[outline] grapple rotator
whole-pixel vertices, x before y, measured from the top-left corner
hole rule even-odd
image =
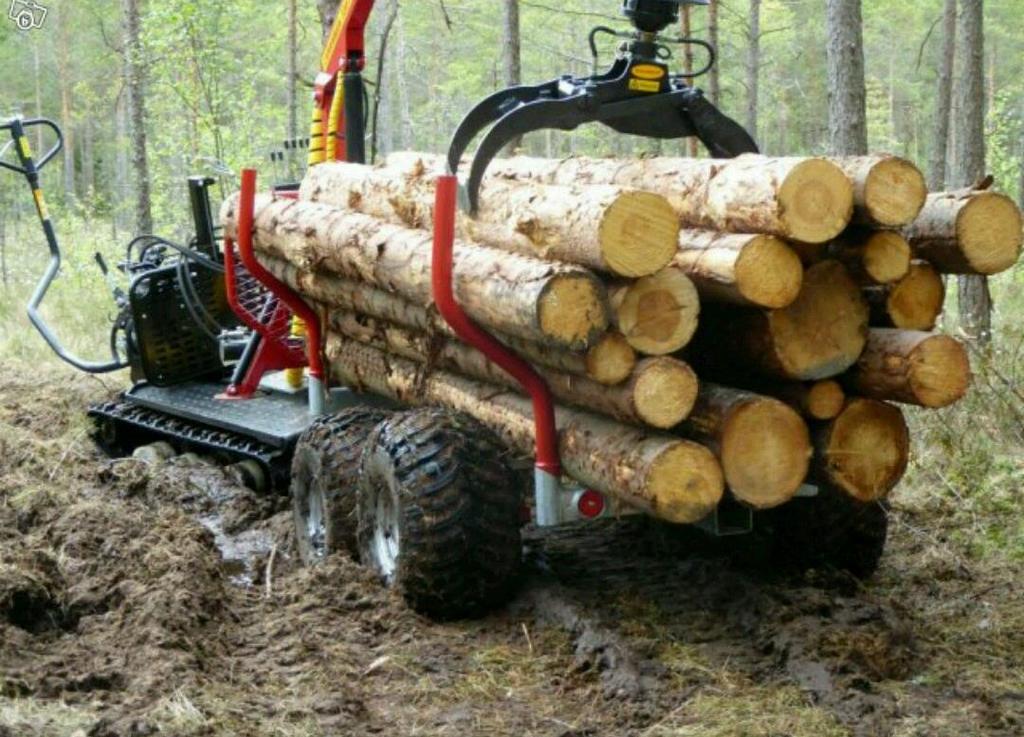
[[[479,203],[479,187],[490,162],[510,142],[523,134],[544,129],[572,130],[585,123],[600,122],[618,132],[650,138],[672,139],[696,136],[715,158],[728,158],[758,150],[756,143],[743,127],[713,106],[689,80],[707,72],[715,62],[715,50],[701,39],[669,37],[658,35],[679,20],[679,6],[685,4],[707,5],[707,0],[623,0],[622,12],[633,25],[633,31],[621,32],[598,26],[590,34],[592,51],[596,54],[595,36],[604,33],[626,38],[612,66],[606,73],[583,77],[563,76],[540,85],[511,87],[487,97],[464,118],[455,133],[448,152],[448,167],[454,173],[470,143],[482,132],[487,130],[478,148],[465,184],[470,212],[475,212]],[[707,50],[710,59],[702,69],[690,74],[671,73],[666,61],[672,58],[668,44],[697,45]]]

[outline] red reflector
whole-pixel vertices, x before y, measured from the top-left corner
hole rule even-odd
[[[590,519],[598,517],[603,513],[605,506],[605,500],[602,494],[593,490],[588,490],[579,496],[577,504],[578,510],[582,517]]]

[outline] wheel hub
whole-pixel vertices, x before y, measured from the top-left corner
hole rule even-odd
[[[373,539],[373,548],[380,570],[389,581],[393,578],[396,570],[400,547],[400,540],[398,507],[389,489],[379,489],[376,500],[376,509]]]
[[[323,560],[327,553],[325,503],[322,489],[319,484],[313,484],[309,498],[308,513],[306,517],[306,535],[309,542],[310,549],[316,559]]]

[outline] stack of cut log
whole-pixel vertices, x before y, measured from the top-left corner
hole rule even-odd
[[[996,273],[1014,265],[1021,251],[1022,215],[1007,197],[980,189],[927,195],[922,175],[909,161],[887,156],[841,159],[744,157],[733,160],[660,158],[644,160],[512,159],[493,163],[477,217],[459,216],[454,275],[456,296],[469,315],[531,361],[547,379],[557,400],[563,466],[576,480],[672,522],[694,522],[711,512],[725,493],[756,509],[773,508],[793,498],[804,483],[827,483],[866,503],[884,498],[906,471],[909,435],[898,403],[937,408],[962,398],[971,379],[967,354],[958,340],[932,332],[944,304],[943,273]],[[309,170],[297,201],[258,197],[255,245],[262,263],[321,310],[329,329],[326,348],[333,380],[412,404],[440,404],[474,415],[524,456],[533,452],[531,407],[508,376],[452,333],[433,307],[430,284],[432,208],[439,157],[396,153],[378,168],[332,162]],[[229,235],[236,231],[237,198],[221,211]]]

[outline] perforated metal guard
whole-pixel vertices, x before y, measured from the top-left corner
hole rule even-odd
[[[174,263],[144,273],[135,278],[129,291],[138,346],[143,372],[150,383],[159,386],[168,386],[206,376],[218,375],[223,372],[217,343],[196,322],[185,301],[178,272],[178,264]],[[220,324],[226,327],[238,324],[228,306],[223,276],[197,264],[188,264],[188,275],[197,297],[210,315]]]

